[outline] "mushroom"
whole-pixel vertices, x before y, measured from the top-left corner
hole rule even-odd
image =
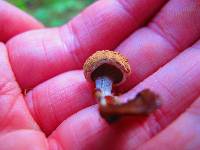
[[[89,57],[85,62],[83,67],[86,80],[90,82],[95,82],[96,87],[95,92],[95,96],[99,104],[99,109],[101,116],[110,122],[114,121],[121,116],[128,115],[136,115],[140,114],[141,115],[148,114],[152,112],[161,105],[158,100],[158,96],[153,92],[148,89],[145,89],[137,94],[135,98],[131,99],[124,103],[121,102],[118,97],[112,94],[112,86],[118,86],[125,82],[128,77],[131,73],[131,69],[127,59],[124,56],[117,52],[106,50],[101,50],[103,51],[98,51]]]

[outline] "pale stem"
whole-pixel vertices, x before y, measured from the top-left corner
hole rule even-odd
[[[101,76],[99,77],[95,80],[96,88],[97,89],[99,89],[100,90],[102,95],[100,100],[100,104],[104,106],[106,105],[106,101],[105,96],[111,96],[112,94],[112,86],[113,82],[109,77],[105,76]]]

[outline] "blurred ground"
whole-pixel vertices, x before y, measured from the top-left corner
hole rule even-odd
[[[44,24],[47,26],[58,26],[63,24],[70,20],[71,18],[77,14],[87,6],[96,0],[6,0],[21,9],[27,12],[39,20]]]

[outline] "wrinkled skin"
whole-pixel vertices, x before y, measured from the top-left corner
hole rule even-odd
[[[65,25],[55,28],[44,28],[42,24],[32,18],[28,15],[3,1],[0,1],[0,48],[0,150],[37,150],[46,150],[113,149],[121,150],[144,149],[200,149],[200,97],[200,57],[200,0],[173,0],[169,1],[161,0],[99,0]],[[124,118],[112,124],[108,124],[99,115],[92,93],[94,87],[84,79],[82,68],[85,59],[97,50],[115,49],[128,58],[133,72],[128,81],[117,89],[121,94],[121,100],[133,97],[140,89],[149,88],[162,96],[162,107],[147,117],[130,117]]]

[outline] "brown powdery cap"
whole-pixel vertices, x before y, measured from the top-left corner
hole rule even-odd
[[[97,51],[86,60],[83,67],[84,71],[85,78],[89,81],[91,82],[92,81],[93,83],[97,76],[99,76],[106,75],[111,77],[114,81],[114,85],[118,85],[124,82],[131,73],[131,69],[129,63],[128,64],[128,59],[124,57],[124,56],[117,52],[107,50],[103,50],[101,51]]]

